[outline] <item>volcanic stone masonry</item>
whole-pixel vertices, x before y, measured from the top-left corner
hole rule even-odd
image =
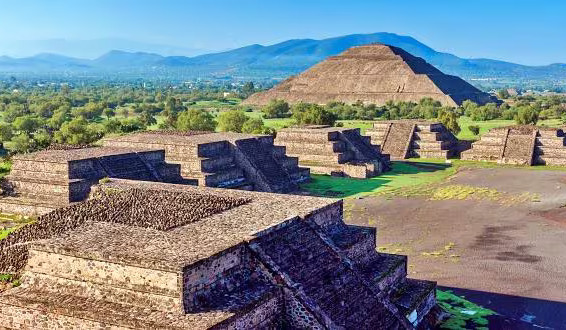
[[[562,129],[549,128],[524,125],[526,126],[514,126],[499,128],[495,128],[482,135],[479,141],[473,143],[471,149],[462,153],[462,159],[467,160],[471,160],[490,161],[507,164],[532,165],[566,165],[566,157],[565,136]]]
[[[376,176],[390,168],[389,156],[381,154],[378,148],[370,143],[370,138],[360,134],[360,130],[356,128],[346,128],[323,126],[311,126],[302,128],[289,128],[278,131],[275,143],[284,147],[288,154],[298,158],[300,165],[310,168],[311,172],[316,173],[339,175],[358,178],[366,178]]]
[[[441,123],[410,120],[399,120],[395,121],[382,121],[374,123],[373,128],[366,130],[366,134],[371,137],[371,141],[375,144],[379,144],[380,148],[383,153],[389,154],[392,159],[399,160],[410,158],[440,158],[447,159],[457,155],[459,148],[459,143],[455,136]]]
[[[310,103],[325,104],[331,101],[339,101],[347,103],[355,103],[359,101],[368,104],[384,105],[388,101],[407,101],[418,102],[423,98],[432,98],[447,106],[459,106],[467,99],[482,105],[491,102],[501,102],[494,97],[479,90],[459,77],[444,74],[421,58],[412,55],[400,48],[381,44],[371,44],[351,48],[337,56],[330,57],[302,73],[286,80],[269,90],[251,95],[243,104],[263,106],[274,99],[282,99],[290,103],[306,102]]]
[[[298,167],[298,159],[294,157],[288,157],[285,153],[285,148],[274,146],[274,137],[266,135],[254,135],[235,133],[229,133],[156,131],[140,133],[104,139],[103,144],[110,147],[128,147],[165,149],[166,161],[181,165],[181,175],[188,180],[192,180],[202,186],[262,191],[267,192],[286,193],[298,189],[298,183],[306,181],[310,178],[309,168]]]
[[[0,242],[0,253],[13,246],[30,252],[21,276],[22,285],[0,293],[0,328],[65,329],[254,329],[262,328],[359,329],[412,329],[434,320],[432,309],[436,309],[435,282],[407,279],[407,257],[376,252],[376,229],[346,225],[343,221],[343,201],[303,196],[294,196],[138,181],[113,179],[95,188],[92,199],[66,207],[40,217],[25,233],[15,232]],[[201,215],[182,211],[203,209]]]
[[[164,150],[157,150],[134,148],[109,148],[91,147],[87,148],[60,150],[49,150],[14,156],[11,172],[6,177],[2,184],[2,192],[4,196],[0,200],[0,208],[2,212],[32,215],[45,213],[70,203],[84,200],[90,192],[90,187],[101,179],[106,177],[168,182],[181,182],[180,170],[178,165],[165,163]]]

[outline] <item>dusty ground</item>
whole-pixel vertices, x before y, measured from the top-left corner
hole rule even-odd
[[[450,200],[432,201],[425,198],[397,198],[369,197],[347,200],[346,205],[346,217],[350,223],[355,224],[376,226],[378,230],[378,248],[384,252],[404,254],[409,255],[409,276],[437,281],[440,286],[456,288],[477,302],[525,325],[534,325],[566,330],[566,208],[561,208],[566,202],[566,172],[502,168],[490,169],[481,168],[460,171],[449,183],[491,188],[511,194],[530,193],[537,197],[530,201],[509,205],[490,200]]]

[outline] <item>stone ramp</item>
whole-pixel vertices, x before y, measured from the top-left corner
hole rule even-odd
[[[384,153],[390,153],[392,158],[400,160],[410,158],[436,158],[447,159],[457,155],[458,141],[456,138],[445,126],[440,123],[420,121],[416,120],[400,120],[398,121],[387,121],[374,123],[373,128],[367,129],[366,134],[371,137],[372,141],[379,144]]]
[[[235,141],[235,145],[238,151],[243,155],[242,162],[247,161],[255,171],[254,175],[249,171],[250,176],[254,177],[254,181],[257,186],[263,187],[262,191],[281,192],[290,192],[298,189],[296,183],[292,181],[289,175],[285,170],[275,159],[272,152],[263,147],[260,141],[256,139],[243,139]]]
[[[560,129],[555,129],[533,126],[512,126],[510,127],[496,128],[489,131],[481,136],[480,140],[473,143],[471,149],[462,153],[462,159],[467,160],[490,161],[508,164],[523,165],[566,165],[566,146],[564,132]]]
[[[415,129],[415,124],[411,123],[390,123],[386,133],[381,144],[381,148],[382,152],[390,155],[392,159],[403,159],[407,158]]]
[[[375,176],[390,168],[389,157],[380,153],[378,148],[370,143],[370,138],[361,135],[359,129],[322,126],[310,126],[302,128],[287,128],[279,131],[274,143],[285,148],[290,156],[298,158],[299,165],[310,168],[311,172],[318,173],[363,178]]]
[[[388,307],[379,300],[374,293],[330,245],[326,242],[311,228],[306,224],[299,221],[295,221],[273,233],[259,237],[252,245],[273,271],[280,273],[289,286],[297,288],[307,303],[311,301],[313,305],[318,306],[321,319],[331,320],[332,326],[352,328],[361,328],[386,329],[399,327],[403,324]]]

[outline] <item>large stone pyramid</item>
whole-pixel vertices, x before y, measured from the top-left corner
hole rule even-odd
[[[384,105],[388,100],[399,101],[410,101],[417,102],[423,98],[429,97],[439,101],[444,105],[453,106],[461,105],[465,100],[470,100],[482,105],[486,103],[498,101],[495,97],[481,91],[460,78],[444,74],[421,58],[413,56],[400,48],[381,44],[373,44],[363,46],[353,47],[337,56],[331,57],[296,76],[291,77],[268,91],[257,93],[245,100],[243,104],[258,105],[263,105],[274,99],[283,99],[290,103],[304,102],[324,104],[330,101],[339,101],[350,103],[360,101],[371,104]]]

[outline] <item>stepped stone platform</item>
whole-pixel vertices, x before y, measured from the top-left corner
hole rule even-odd
[[[495,128],[482,135],[479,141],[474,142],[471,149],[462,154],[462,159],[467,160],[492,161],[505,164],[528,165],[566,165],[566,144],[564,131],[561,129],[549,128],[525,125],[526,126],[514,126],[499,128]]]
[[[421,58],[411,55],[403,49],[383,44],[371,44],[350,48],[339,55],[330,57],[298,75],[284,81],[267,91],[256,93],[244,100],[243,104],[263,106],[274,99],[282,99],[290,103],[304,102],[322,104],[326,104],[333,100],[348,103],[355,103],[361,101],[367,104],[383,105],[388,101],[418,102],[424,98],[432,98],[447,106],[459,107],[466,99],[482,105],[490,102],[501,103],[496,98],[478,89],[459,77],[444,74]]]
[[[278,131],[275,144],[284,147],[287,154],[298,158],[299,165],[310,168],[311,172],[316,173],[339,175],[358,178],[366,178],[376,176],[390,168],[389,156],[381,153],[378,147],[371,144],[369,137],[360,135],[360,129],[323,126],[308,126],[301,128],[289,128]]]
[[[67,329],[260,329],[287,328],[332,329],[412,329],[425,326],[423,319],[435,305],[435,283],[406,278],[407,257],[376,252],[376,232],[374,228],[345,225],[343,221],[343,201],[303,196],[294,196],[116,179],[98,186],[89,200],[66,207],[40,217],[37,222],[26,227],[29,233],[14,232],[7,239],[12,243],[28,247],[29,255],[22,273],[22,285],[0,293],[0,328]],[[3,239],[0,243],[0,252],[7,247]],[[204,210],[196,215],[190,210]]]
[[[311,178],[309,170],[298,166],[298,159],[285,155],[285,149],[274,146],[274,137],[267,135],[255,135],[234,133],[186,132],[164,131],[166,132],[146,132],[104,139],[103,144],[110,147],[140,147],[164,149],[167,162],[181,165],[181,175],[187,180],[192,180],[202,186],[262,191],[266,192],[287,193],[298,189],[298,184]]]
[[[457,155],[459,147],[458,139],[442,124],[437,122],[433,122],[412,120],[395,120],[393,121],[382,121],[374,123],[372,128],[366,130],[366,135],[371,137],[373,143],[379,145],[382,152],[390,155],[392,159],[399,160],[410,158],[438,158],[447,159]]]
[[[83,200],[88,197],[91,186],[106,177],[165,182],[181,182],[180,170],[178,165],[166,163],[164,151],[147,149],[131,148],[88,147],[76,149],[58,150],[47,150],[26,154],[14,156],[12,168],[10,174],[5,177],[2,184],[3,196],[0,200],[0,208],[2,212],[32,215],[45,213],[59,207]]]

